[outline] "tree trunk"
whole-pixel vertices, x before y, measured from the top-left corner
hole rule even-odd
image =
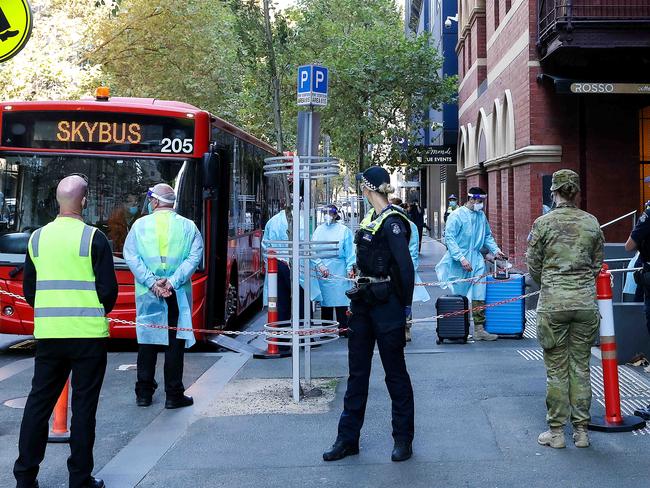
[[[283,153],[283,138],[281,112],[280,97],[280,83],[277,70],[271,25],[270,14],[269,0],[263,0],[264,26],[268,57],[269,61],[268,65],[269,73],[273,95],[273,109],[277,151]],[[287,179],[283,177],[282,184],[285,195],[285,211],[288,222],[288,238],[292,239],[292,215],[291,196]]]

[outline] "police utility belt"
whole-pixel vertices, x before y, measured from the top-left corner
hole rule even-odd
[[[351,289],[345,292],[346,296],[353,302],[363,302],[369,305],[375,305],[388,302],[392,289],[390,276],[384,277],[358,276],[355,286]]]
[[[638,286],[643,286],[646,290],[650,290],[650,263],[643,263],[643,270],[637,270],[633,273],[633,277],[635,282]]]

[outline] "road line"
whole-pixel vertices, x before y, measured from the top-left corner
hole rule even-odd
[[[174,410],[164,410],[95,475],[100,478],[111,488],[132,488],[138,484],[187,430],[191,424],[203,417],[206,410],[226,385],[252,356],[245,354],[230,353],[224,356],[211,367],[185,392],[195,398],[195,406]]]

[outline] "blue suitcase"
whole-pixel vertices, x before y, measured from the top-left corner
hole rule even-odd
[[[525,327],[525,301],[521,299],[513,302],[492,307],[486,309],[486,319],[485,330],[490,333],[507,336],[513,336],[522,339]],[[495,273],[487,278],[486,293],[486,305],[499,302],[523,295],[525,291],[525,280],[523,275],[507,272],[497,272],[495,262]]]

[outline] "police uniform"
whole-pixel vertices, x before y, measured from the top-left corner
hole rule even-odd
[[[389,206],[376,217],[374,209],[364,218],[355,237],[357,248],[357,266],[360,272],[359,287],[350,292],[352,314],[349,320],[349,379],[344,401],[344,409],[339,422],[337,440],[347,445],[358,446],[360,432],[364,419],[373,351],[376,341],[386,376],[386,383],[392,402],[392,421],[394,442],[411,443],[414,435],[414,405],[412,388],[404,357],[405,337],[405,308],[411,305],[414,285],[414,270],[409,251],[410,225],[404,214]]]
[[[646,207],[644,212],[636,223],[634,228],[630,236],[637,245],[640,255],[635,267],[643,267],[643,271],[636,274],[635,278],[638,282],[638,284],[644,292],[645,311],[646,321],[646,326],[650,335],[650,201],[646,203]]]
[[[34,232],[30,239],[24,269],[23,289],[26,300],[34,309],[34,336],[36,340],[36,352],[32,387],[26,403],[19,438],[19,456],[14,466],[14,474],[20,487],[33,487],[46,449],[48,422],[55,404],[71,372],[72,410],[70,441],[71,456],[68,460],[71,488],[104,486],[102,482],[91,477],[93,466],[93,448],[95,437],[95,416],[107,361],[106,340],[109,334],[106,314],[111,311],[117,299],[118,290],[110,244],[103,233],[75,218],[58,216],[53,222]]]

